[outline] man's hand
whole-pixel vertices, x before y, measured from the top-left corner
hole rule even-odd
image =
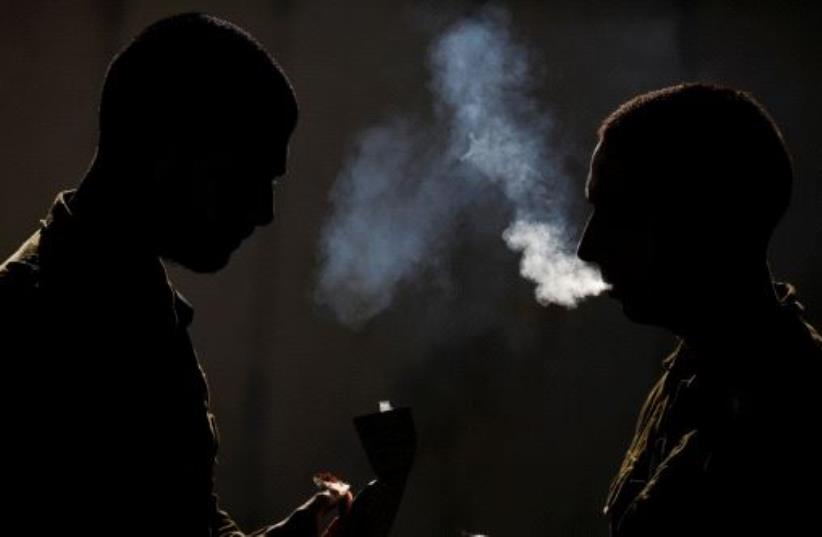
[[[352,501],[351,492],[341,496],[328,491],[323,491],[316,494],[304,504],[298,508],[286,519],[268,529],[265,533],[266,537],[334,537],[337,526],[338,517],[335,517],[323,532],[324,521],[334,513],[344,514],[348,509]]]

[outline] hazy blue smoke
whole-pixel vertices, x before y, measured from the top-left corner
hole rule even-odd
[[[598,272],[577,259],[565,233],[565,215],[560,202],[569,183],[560,171],[549,141],[551,119],[531,95],[533,85],[527,51],[510,38],[505,15],[495,11],[455,23],[432,46],[429,59],[436,124],[423,126],[400,118],[364,131],[332,190],[333,212],[323,231],[321,247],[322,263],[316,298],[330,307],[341,321],[356,325],[388,308],[399,285],[433,269],[449,245],[460,239],[451,231],[458,215],[471,210],[473,201],[492,184],[500,190],[499,202],[512,208],[515,219],[502,236],[509,248],[522,252],[521,275],[537,283],[536,297],[542,304],[555,303],[573,307],[581,298],[602,292],[606,287]]]

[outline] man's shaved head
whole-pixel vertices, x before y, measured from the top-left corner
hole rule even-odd
[[[160,20],[146,28],[113,59],[105,79],[99,111],[100,134],[97,154],[91,169],[77,193],[75,205],[90,205],[108,213],[105,220],[120,220],[119,229],[128,228],[145,250],[197,271],[210,272],[224,267],[234,249],[258,227],[268,224],[273,219],[275,181],[286,174],[289,141],[297,120],[297,100],[286,75],[258,41],[234,24],[207,15],[188,13]]]
[[[672,326],[687,323],[682,320],[717,295],[768,285],[767,248],[772,232],[788,207],[791,191],[793,166],[781,134],[766,110],[748,94],[733,89],[700,84],[688,84],[661,89],[631,99],[606,118],[599,131],[599,142],[592,158],[587,194],[595,209],[577,252],[580,258],[598,264],[629,317],[642,322]]]
[[[277,127],[284,130],[293,128],[297,115],[297,102],[289,81],[274,60],[253,37],[234,24],[211,16],[197,13],[187,13],[160,20],[146,28],[114,58],[106,74],[100,105],[100,144],[102,152],[110,148],[118,151],[127,146],[147,147],[164,142],[180,143],[209,141],[200,139],[218,128],[233,129],[251,126],[250,118],[263,117],[269,121],[270,131]]]

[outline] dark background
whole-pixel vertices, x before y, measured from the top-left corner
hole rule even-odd
[[[609,482],[632,431],[636,411],[674,340],[658,330],[629,324],[609,299],[593,299],[573,311],[537,306],[530,285],[516,276],[517,260],[499,241],[462,245],[451,270],[453,283],[442,296],[432,297],[425,287],[405,289],[391,310],[357,332],[341,327],[312,302],[318,234],[329,209],[327,193],[357,132],[396,113],[427,107],[425,49],[440,25],[479,5],[468,2],[285,0],[231,2],[78,0],[70,2],[0,1],[0,256],[7,257],[34,229],[58,190],[78,184],[94,151],[98,92],[109,57],[135,33],[158,17],[193,9],[223,16],[250,30],[278,59],[292,78],[303,111],[293,146],[289,178],[279,193],[276,222],[250,239],[223,273],[202,277],[171,268],[173,278],[197,309],[192,335],[209,376],[223,441],[218,486],[226,505],[247,529],[281,517],[312,491],[311,474],[329,468],[361,486],[370,474],[349,418],[375,409],[380,398],[413,406],[420,435],[419,459],[394,531],[395,536],[457,535],[460,529],[502,535],[606,535],[606,524],[599,514]],[[797,284],[812,322],[822,325],[822,158],[816,148],[822,137],[821,7],[816,3],[665,2],[527,1],[506,1],[515,34],[533,50],[543,75],[539,96],[556,117],[578,206],[597,124],[615,106],[636,93],[688,79],[721,82],[752,91],[773,113],[794,153],[797,175],[793,206],[772,243],[772,265],[777,276]],[[430,303],[443,306],[431,323]],[[717,302],[733,316],[734,306]]]

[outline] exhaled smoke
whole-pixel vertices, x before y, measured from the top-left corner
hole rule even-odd
[[[560,171],[549,140],[551,117],[540,109],[532,95],[533,83],[526,50],[511,40],[504,14],[496,10],[452,25],[431,47],[430,59],[435,116],[434,124],[426,125],[397,119],[365,131],[332,189],[333,213],[322,234],[322,264],[317,292],[318,300],[329,305],[341,321],[355,325],[388,308],[399,285],[436,266],[448,245],[458,240],[452,229],[459,215],[472,210],[473,202],[493,185],[503,194],[498,199],[513,209],[514,221],[502,235],[509,248],[522,252],[521,274],[537,284],[536,296],[540,303],[573,306],[584,297],[600,293],[607,287],[597,271],[576,258],[565,230],[565,214],[561,202],[569,181]]]
[[[520,267],[521,275],[537,284],[536,298],[543,305],[553,303],[573,308],[579,300],[591,295],[600,293],[608,288],[598,271],[583,262],[569,251],[564,238],[556,227],[544,222],[530,222],[523,220],[518,220],[504,231],[503,237],[507,245],[515,251],[522,251],[523,256]]]

